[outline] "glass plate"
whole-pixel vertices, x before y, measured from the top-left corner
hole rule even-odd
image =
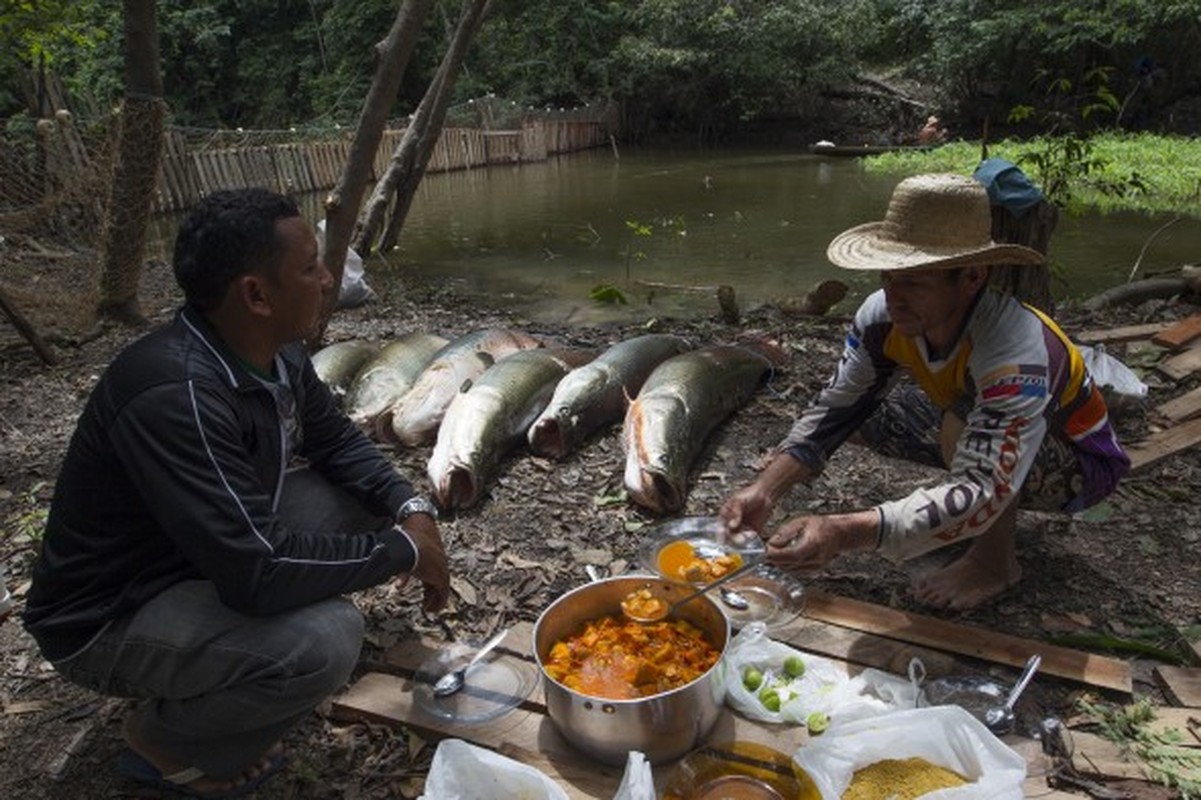
[[[480,723],[496,719],[516,707],[529,696],[537,683],[538,673],[533,664],[511,655],[495,652],[466,671],[464,686],[455,694],[441,698],[433,696],[432,684],[452,668],[460,664],[475,651],[470,648],[456,645],[423,663],[414,676],[417,685],[414,691],[416,705],[427,714],[440,719],[466,724]]]
[[[763,559],[765,547],[758,535],[752,531],[728,532],[723,521],[717,517],[684,517],[656,525],[648,530],[647,535],[639,549],[637,560],[644,569],[667,580],[677,580],[663,573],[659,566],[659,555],[663,548],[675,542],[684,541],[691,545],[699,557],[707,559],[729,554],[738,554],[745,563],[757,563]]]
[[[804,608],[804,585],[795,577],[773,566],[763,564],[751,572],[726,584],[724,588],[742,597],[747,602],[747,609],[734,608],[727,600],[725,591],[714,597],[733,626],[741,627],[753,622],[763,622],[769,631],[792,622],[800,616]]]
[[[670,775],[663,796],[664,800],[709,800],[719,798],[745,798],[749,800],[821,800],[816,787],[788,756],[767,746],[747,741],[737,741],[701,747],[685,756]]]

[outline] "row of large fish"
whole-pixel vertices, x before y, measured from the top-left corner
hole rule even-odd
[[[599,429],[624,418],[622,439],[626,455],[624,483],[631,500],[658,513],[678,511],[685,505],[688,473],[714,428],[750,399],[767,374],[787,360],[782,349],[766,341],[696,347],[680,336],[647,333],[599,350],[553,346],[519,331],[490,327],[450,340],[428,333],[412,333],[385,345],[353,340],[329,345],[312,356],[317,375],[339,396],[349,417],[376,439],[412,446],[434,445],[426,468],[436,502],[444,509],[468,508],[480,501],[504,456],[525,443],[538,456],[563,459]]]

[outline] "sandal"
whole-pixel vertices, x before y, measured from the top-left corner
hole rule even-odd
[[[158,768],[132,749],[126,748],[119,756],[117,768],[119,774],[144,785],[173,791],[187,796],[212,800],[241,797],[254,791],[265,781],[283,768],[287,760],[284,754],[278,753],[267,758],[267,767],[252,779],[225,790],[201,791],[191,788],[190,784],[205,777],[205,773],[196,767],[190,767],[165,776]]]

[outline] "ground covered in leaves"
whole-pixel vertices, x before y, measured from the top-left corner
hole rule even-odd
[[[1025,514],[1019,518],[1024,582],[984,609],[949,618],[1034,640],[1072,633],[1079,647],[1137,659],[1136,693],[1162,701],[1150,671],[1157,661],[1146,647],[1181,653],[1184,632],[1201,624],[1201,576],[1197,555],[1201,526],[1201,458],[1195,452],[1174,456],[1129,479],[1108,503],[1078,518]],[[584,448],[560,463],[537,459],[522,451],[508,458],[482,504],[442,522],[452,566],[455,595],[447,611],[432,617],[420,612],[415,592],[375,589],[355,596],[369,622],[363,669],[388,646],[415,631],[452,640],[476,640],[502,625],[535,618],[557,595],[585,581],[584,564],[617,574],[630,567],[643,529],[655,520],[627,502],[622,491],[622,451],[617,429],[589,439]],[[649,306],[628,322],[582,328],[555,324],[525,310],[490,308],[480,299],[455,296],[444,287],[411,286],[359,309],[337,314],[326,339],[388,339],[419,329],[451,337],[487,325],[509,325],[560,343],[602,346],[650,329],[683,333],[701,343],[734,341],[751,331],[774,337],[791,353],[791,363],[714,434],[693,473],[686,514],[712,514],[727,494],[750,478],[762,455],[782,437],[805,398],[821,386],[837,357],[850,298],[827,318],[789,316],[774,306],[746,310],[739,326],[720,322],[714,300],[698,297],[696,315],[688,320],[659,319]],[[60,363],[46,367],[12,326],[0,326],[1,557],[18,611],[60,459],[88,393],[113,355],[139,332],[119,327],[93,327],[80,286],[92,285],[91,265],[60,258],[36,286],[27,280],[29,264],[0,261],[0,283],[53,348]],[[126,701],[104,699],[64,682],[44,663],[15,615],[0,624],[0,798],[109,798],[146,795],[114,774]],[[338,722],[319,710],[287,737],[291,768],[258,792],[260,798],[395,798],[418,796],[433,748],[402,730]],[[838,453],[823,479],[786,499],[787,512],[854,510],[890,498],[932,477],[928,470],[849,446]],[[897,568],[871,554],[842,559],[811,584],[830,592],[916,611],[908,590],[910,577],[952,556],[946,551]],[[1060,317],[1069,331],[1174,319],[1196,310],[1159,301],[1098,316],[1063,308]],[[166,266],[151,262],[143,274],[143,309],[155,323],[166,319],[177,302]],[[1039,678],[1032,692],[1047,712],[1068,713],[1079,687]],[[426,450],[387,450],[404,474],[424,487]],[[1152,406],[1190,389],[1147,373]],[[1123,414],[1123,431],[1138,437],[1155,423],[1143,407]],[[1135,366],[1155,355],[1133,350],[1123,353]]]

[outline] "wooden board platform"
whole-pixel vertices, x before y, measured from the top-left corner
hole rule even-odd
[[[612,798],[625,768],[596,763],[577,751],[561,737],[547,716],[540,681],[520,705],[493,721],[464,725],[432,715],[415,702],[416,677],[420,666],[434,656],[445,644],[431,639],[406,640],[389,651],[385,659],[334,701],[333,714],[340,719],[365,720],[406,728],[427,739],[461,738],[538,768],[562,786],[571,798]],[[942,674],[983,672],[987,666],[952,652],[805,616],[772,633],[774,637],[807,652],[820,654],[844,663],[848,674],[855,674],[866,665],[903,675],[911,657],[922,657],[931,678]],[[751,721],[726,708],[706,741],[710,743],[738,740],[757,742],[790,753],[807,741],[805,729]],[[865,603],[848,605],[819,595],[810,608],[861,625],[865,616],[877,612],[892,636],[904,636],[924,628],[926,632],[917,638],[944,645],[927,618],[906,614],[907,628],[886,613],[891,610]],[[999,658],[1000,663],[1020,664],[1033,649],[1046,653],[1051,646],[1018,639],[999,647],[995,633],[943,622],[953,627],[937,631],[953,640],[962,637],[977,644],[974,656]],[[509,660],[514,669],[537,670],[531,651],[532,625],[523,623],[513,627],[494,657]],[[1099,675],[1112,684],[1129,685],[1114,662],[1101,671],[1067,670],[1079,680],[1094,679]],[[1079,796],[1050,790],[1035,769],[1025,788],[1028,796],[1067,799]],[[654,767],[656,786],[664,786],[675,764]],[[1038,747],[1024,748],[1036,755]]]

